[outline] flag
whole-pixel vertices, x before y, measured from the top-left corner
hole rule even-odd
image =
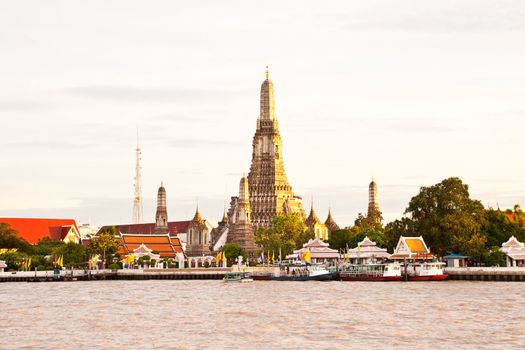
[[[227,258],[225,254],[223,253],[222,255],[223,267],[227,267]]]
[[[360,252],[360,243],[358,243],[357,250],[357,252]]]
[[[32,259],[30,256],[27,261],[26,269],[29,270],[30,270],[31,265],[32,261]]]
[[[264,250],[261,250],[261,253],[259,259],[259,263],[263,264],[264,262]]]
[[[58,257],[57,261],[57,265],[60,267],[63,267],[63,255],[59,257]]]
[[[275,255],[273,250],[272,253],[272,263],[275,263]]]
[[[305,249],[307,250],[303,253],[303,259],[304,261],[309,263],[311,260],[311,253],[309,249]]]
[[[215,257],[217,263],[219,263],[222,259],[222,251],[219,251],[219,252],[216,257],[216,259]]]

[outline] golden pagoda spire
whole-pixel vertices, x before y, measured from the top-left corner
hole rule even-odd
[[[269,78],[269,68],[267,64],[266,66],[266,80],[270,79]]]

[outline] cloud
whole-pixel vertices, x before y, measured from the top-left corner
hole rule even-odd
[[[47,103],[43,103],[38,101],[26,100],[15,100],[11,101],[0,101],[0,113],[7,112],[39,112],[46,111],[52,109],[51,105]]]
[[[337,22],[340,26],[352,29],[357,28],[391,30],[402,30],[420,32],[474,32],[497,31],[518,31],[525,30],[525,4],[521,1],[508,1],[504,2],[484,1],[458,2],[454,1],[446,3],[441,2],[439,7],[434,4],[427,8],[421,1],[412,2],[396,3],[394,7],[383,6],[383,12],[377,11],[377,8],[370,8],[369,12],[355,14],[351,13],[341,14],[321,15],[320,19],[324,22]]]
[[[207,100],[223,98],[227,96],[242,94],[245,91],[239,90],[225,90],[177,88],[156,88],[110,85],[93,85],[89,86],[69,87],[67,91],[73,95],[86,98],[108,100],[132,102],[157,101],[166,101],[171,102],[184,101]]]
[[[198,148],[213,149],[217,150],[223,148],[228,148],[235,147],[241,145],[241,143],[237,141],[225,140],[200,139],[187,139],[179,138],[175,140],[171,139],[167,142],[169,147],[176,148]]]
[[[95,144],[84,143],[78,142],[60,141],[48,140],[36,140],[34,141],[26,141],[14,142],[6,144],[6,147],[13,148],[32,148],[56,150],[65,150],[78,149],[90,147]]]

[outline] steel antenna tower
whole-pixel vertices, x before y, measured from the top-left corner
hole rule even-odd
[[[139,134],[137,128],[137,137],[136,158],[136,162],[134,184],[134,200],[133,215],[132,224],[141,224],[143,221],[143,205],[142,201],[141,178],[141,168],[140,164],[141,158],[141,150],[139,140]]]

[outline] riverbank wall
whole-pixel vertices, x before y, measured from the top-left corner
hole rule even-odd
[[[103,270],[61,270],[56,273],[53,271],[29,271],[7,272],[0,273],[0,282],[41,282],[64,281],[114,280],[213,280],[222,279],[227,272],[231,271],[231,268],[189,268],[185,269],[133,269],[111,270],[107,269]]]
[[[484,281],[492,281],[525,282],[525,268],[514,267],[467,267],[465,268],[445,268],[445,273],[449,276],[448,280],[461,280]]]

